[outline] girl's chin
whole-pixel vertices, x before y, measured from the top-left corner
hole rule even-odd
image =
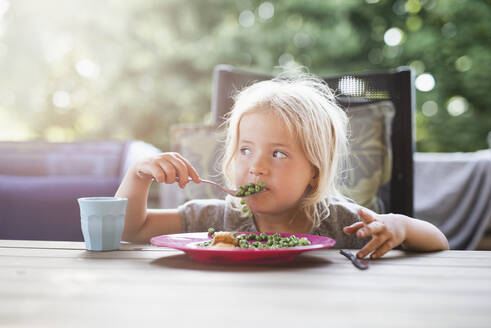
[[[269,208],[263,204],[255,204],[253,205],[248,205],[248,207],[253,213],[264,214],[268,214],[270,211],[271,213],[271,208]]]

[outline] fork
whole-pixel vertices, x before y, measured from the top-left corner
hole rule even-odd
[[[213,181],[208,180],[204,179],[200,179],[202,180],[200,181],[214,186],[218,188],[224,192],[235,197],[237,197],[242,198],[251,196],[262,192],[266,190],[264,188],[258,192],[255,192],[254,194],[247,196],[244,195],[240,196],[237,195],[239,190],[235,189],[230,189],[219,184]],[[138,172],[138,174],[144,176],[148,177],[152,177],[153,180],[156,180],[151,176],[142,172]],[[192,178],[188,178],[189,182],[193,181]],[[176,177],[176,181],[179,181],[179,177]]]
[[[354,254],[349,250],[346,249],[342,249],[341,248],[340,253],[346,257],[352,262],[354,266],[361,270],[365,270],[369,268],[369,262],[366,260],[362,259],[358,259],[355,254]]]
[[[237,197],[241,198],[246,197],[245,195],[239,196],[237,196],[238,192],[238,190],[236,189],[230,189],[219,184],[215,182],[209,180],[203,179],[201,179],[201,182],[207,183],[212,185],[218,188],[224,192],[235,197]],[[191,177],[188,181],[192,181]],[[260,191],[260,192],[264,191],[264,189]]]

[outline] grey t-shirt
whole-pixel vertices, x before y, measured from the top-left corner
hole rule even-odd
[[[210,226],[220,231],[258,232],[253,219],[242,217],[240,210],[233,208],[231,204],[227,200],[209,199],[203,199],[201,200],[192,200],[178,207],[178,211],[181,217],[182,228],[184,232],[199,232],[206,231]],[[363,247],[369,239],[360,239],[353,235],[348,235],[343,232],[343,227],[350,225],[361,220],[356,211],[361,207],[355,203],[345,201],[331,200],[329,207],[329,216],[322,220],[319,228],[314,228],[311,234],[329,237],[336,241],[335,248],[346,248],[359,249]]]

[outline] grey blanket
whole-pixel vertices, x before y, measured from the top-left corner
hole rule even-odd
[[[415,163],[415,217],[429,221],[438,226],[448,238],[451,249],[474,249],[491,223],[491,150],[484,150],[473,153],[416,153],[414,157]]]

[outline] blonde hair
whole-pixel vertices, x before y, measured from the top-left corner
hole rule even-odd
[[[334,94],[325,82],[309,75],[303,74],[292,77],[288,76],[280,76],[274,79],[256,83],[240,91],[235,97],[235,103],[226,120],[226,135],[222,167],[226,181],[229,186],[236,186],[234,170],[234,159],[237,153],[238,143],[238,131],[241,120],[244,115],[259,110],[266,110],[276,113],[285,123],[290,132],[298,139],[307,158],[316,171],[316,182],[306,193],[301,203],[305,216],[312,221],[314,227],[318,227],[322,219],[329,215],[329,199],[333,196],[342,197],[340,190],[341,171],[345,162],[347,151],[348,118],[346,114],[336,103]]]

